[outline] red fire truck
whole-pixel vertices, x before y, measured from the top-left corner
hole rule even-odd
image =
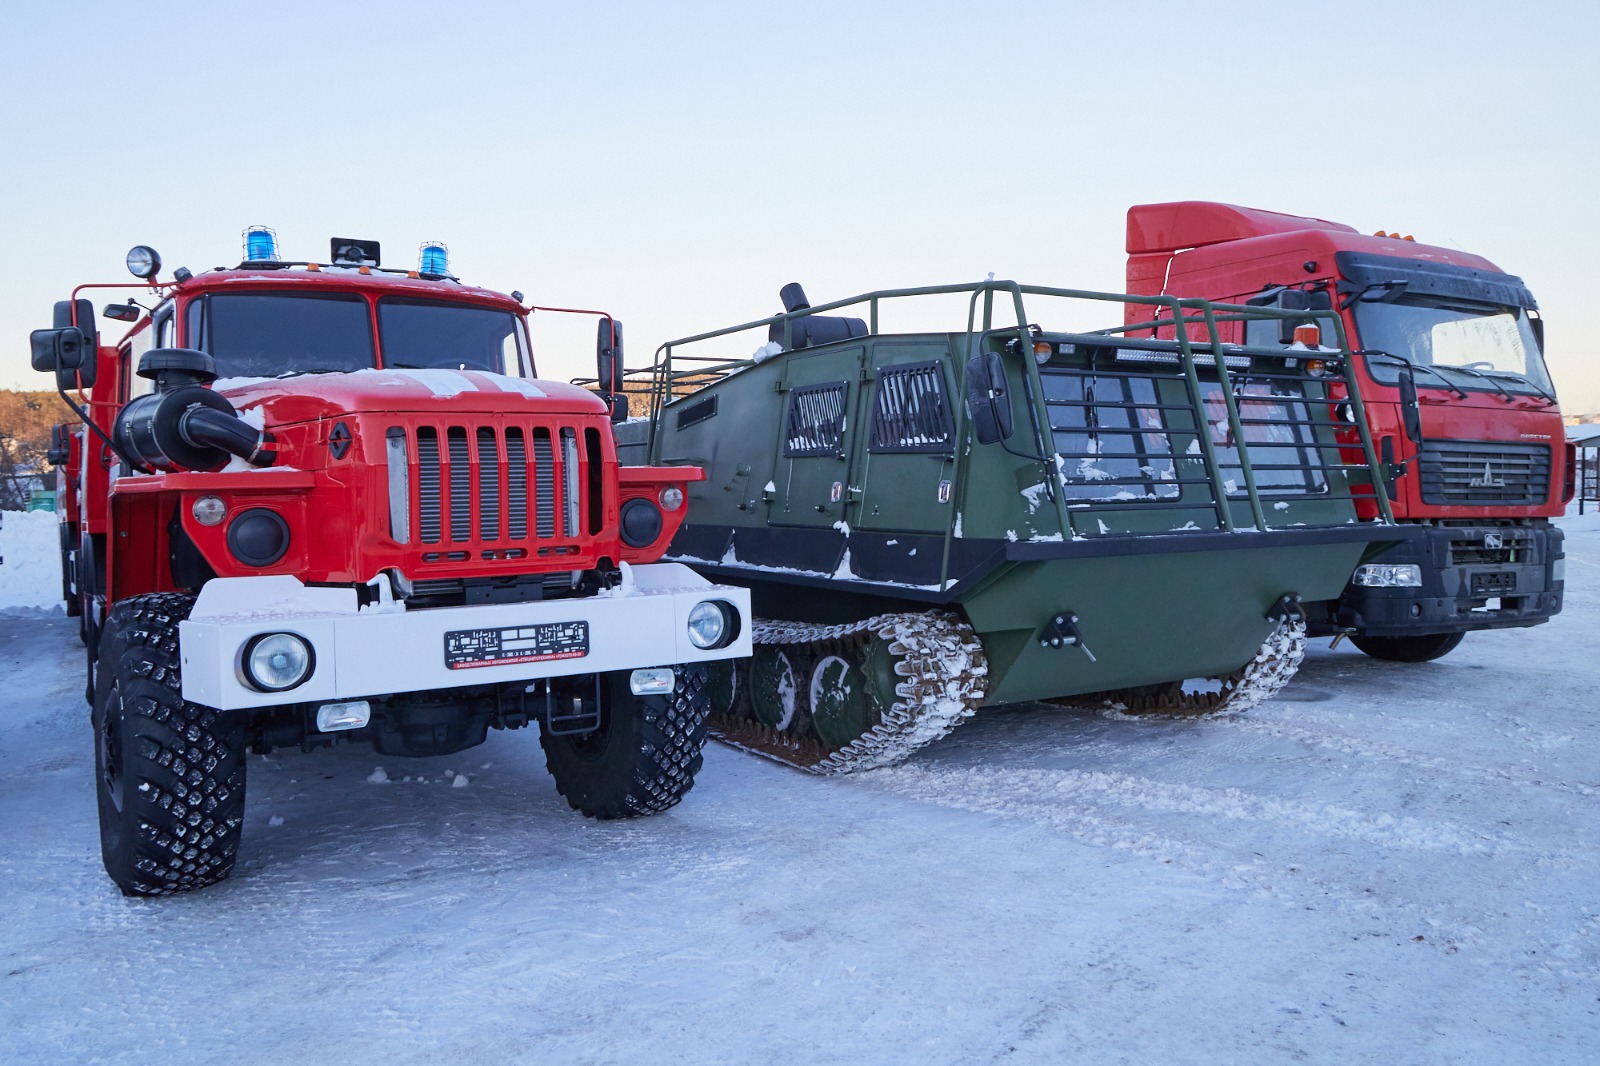
[[[1384,232],[1369,237],[1339,223],[1209,202],[1179,202],[1131,207],[1127,224],[1127,291],[1193,297],[1308,311],[1306,320],[1248,327],[1279,333],[1241,336],[1239,323],[1223,323],[1225,339],[1251,344],[1292,345],[1296,326],[1318,325],[1317,341],[1332,347],[1334,315],[1357,354],[1358,384],[1389,478],[1386,488],[1395,518],[1409,526],[1409,539],[1356,570],[1339,600],[1311,606],[1312,633],[1348,634],[1359,649],[1377,658],[1413,662],[1444,656],[1472,630],[1541,624],[1560,611],[1563,591],[1562,533],[1550,523],[1574,493],[1560,415],[1543,356],[1543,328],[1534,298],[1519,278],[1506,274],[1484,258]]]
[[[556,786],[573,808],[600,819],[659,812],[686,794],[702,761],[708,667],[750,651],[748,595],[658,560],[683,518],[685,484],[702,476],[698,469],[619,466],[606,397],[535,377],[524,298],[461,284],[449,271],[443,245],[425,245],[418,270],[382,268],[376,242],[335,240],[326,263],[280,261],[272,231],[255,228],[240,266],[159,280],[160,258],[145,245],[129,253],[136,298],[104,307],[104,316],[132,325],[116,343],[101,344],[92,305],[80,285],[32,339],[34,369],[51,372],[84,424],[56,436],[62,470],[64,587],[81,614],[88,657],[102,849],[106,870],[127,895],[153,895],[207,886],[231,873],[242,829],[247,753],[363,740],[387,756],[437,756],[482,743],[488,729],[536,724]],[[620,326],[601,314],[600,380],[611,381],[620,358]]]

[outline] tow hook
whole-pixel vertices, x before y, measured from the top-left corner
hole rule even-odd
[[[1069,611],[1063,611],[1054,615],[1044,628],[1039,641],[1041,648],[1079,647],[1092,663],[1097,661],[1096,656],[1085,646],[1082,633],[1077,624],[1079,620],[1077,615]]]
[[[1300,595],[1294,592],[1289,592],[1280,596],[1268,610],[1265,615],[1267,619],[1278,622],[1293,620],[1304,622],[1306,617]]]

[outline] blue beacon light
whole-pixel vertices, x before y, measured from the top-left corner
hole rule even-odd
[[[265,226],[252,226],[243,233],[245,244],[245,258],[247,262],[274,262],[279,261],[275,230]]]
[[[419,272],[423,274],[448,275],[448,247],[441,242],[423,242],[420,249],[420,257]]]

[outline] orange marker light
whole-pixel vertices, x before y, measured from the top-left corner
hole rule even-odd
[[[1305,324],[1294,327],[1294,342],[1310,347],[1317,347],[1320,343],[1320,328],[1314,324]]]

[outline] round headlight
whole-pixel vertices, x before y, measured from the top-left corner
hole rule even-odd
[[[660,536],[663,528],[663,519],[660,509],[648,500],[635,498],[624,504],[620,512],[621,538],[629,547],[642,548],[654,543]]]
[[[666,511],[677,511],[684,503],[684,493],[682,489],[675,486],[669,486],[661,490],[658,498],[661,505]]]
[[[690,611],[687,621],[687,629],[690,640],[698,648],[708,650],[725,646],[733,641],[738,635],[737,615],[730,605],[721,601],[701,601]]]
[[[247,682],[259,691],[273,692],[291,689],[303,683],[310,675],[314,667],[314,657],[310,644],[303,638],[293,633],[269,633],[255,636],[245,643],[242,654],[242,668]]]
[[[287,522],[275,512],[265,508],[253,508],[242,513],[228,526],[227,539],[229,550],[239,562],[252,567],[268,567],[278,562],[286,554],[290,541],[290,532]]]
[[[225,504],[219,497],[207,495],[196,499],[191,508],[194,519],[203,526],[214,526],[219,524],[226,515],[227,509]]]
[[[143,245],[136,245],[127,253],[126,262],[127,267],[134,276],[146,280],[153,278],[159,273],[161,266],[160,256],[153,248]]]

